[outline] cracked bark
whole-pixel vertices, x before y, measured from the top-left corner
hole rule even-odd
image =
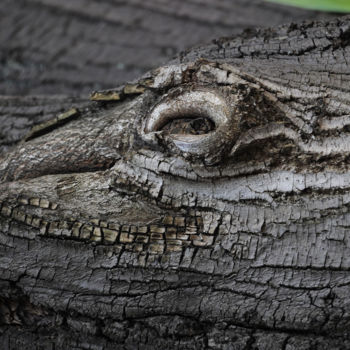
[[[250,0],[248,5],[246,0],[223,0],[217,3],[206,0],[186,0],[174,2],[153,0],[145,1],[76,0],[68,3],[57,0],[2,0],[0,14],[0,94],[14,95],[35,94],[53,94],[76,95],[89,94],[92,90],[110,88],[137,77],[149,70],[163,64],[180,51],[198,44],[207,43],[216,38],[240,33],[243,29],[269,25],[277,25],[292,21],[330,17],[331,15],[276,5],[260,0]]]
[[[313,22],[245,33],[238,37],[218,40],[211,45],[187,51],[168,65],[148,73],[136,82],[99,96],[118,97],[119,101],[82,103],[79,116],[53,130],[44,128],[41,134],[4,155],[0,164],[0,282],[0,343],[4,349],[116,349],[197,349],[345,349],[350,347],[349,326],[349,184],[349,136],[350,86],[349,82],[350,18],[345,17],[328,22]],[[195,126],[187,124],[195,112],[215,123],[215,130],[203,135],[192,132]],[[180,135],[174,120],[184,124]],[[217,141],[214,147],[206,142],[206,137]],[[75,106],[75,101],[66,101],[68,109]]]

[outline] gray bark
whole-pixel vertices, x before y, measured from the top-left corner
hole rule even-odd
[[[31,129],[37,125],[53,119],[58,115],[74,107],[79,108],[82,110],[90,103],[88,98],[69,97],[61,95],[41,96],[0,96],[0,125],[3,127],[0,131],[0,154],[7,152],[25,137],[29,133]]]
[[[350,18],[345,17],[328,22],[314,22],[246,33],[232,39],[217,40],[213,44],[187,51],[168,65],[148,73],[137,81],[114,90],[93,95],[97,101],[67,119],[44,125],[30,139],[2,157],[0,164],[0,316],[0,345],[6,349],[287,349],[346,349],[350,347],[349,252],[349,162],[350,86],[349,82]]]
[[[89,94],[92,90],[112,88],[124,82],[138,77],[145,72],[166,62],[181,51],[197,44],[208,43],[213,39],[223,36],[229,36],[240,33],[243,29],[261,26],[272,26],[292,21],[330,17],[331,15],[276,5],[260,0],[222,0],[213,2],[209,0],[183,0],[179,1],[157,0],[76,0],[72,1],[50,0],[2,0],[0,11],[0,94],[18,95],[31,94],[53,94],[76,95]]]

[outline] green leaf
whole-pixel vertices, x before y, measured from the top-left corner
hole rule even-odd
[[[350,12],[350,0],[267,0],[267,1],[299,7],[310,9],[325,11],[338,12]]]

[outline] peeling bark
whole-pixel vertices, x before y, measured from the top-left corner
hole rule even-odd
[[[148,73],[133,83],[95,95],[101,101],[80,109],[80,115],[64,123],[46,125],[29,140],[3,156],[0,165],[0,343],[4,349],[166,349],[346,349],[350,347],[349,317],[349,217],[349,144],[350,86],[349,81],[350,17],[326,22],[313,22],[245,33],[238,37],[218,40],[211,45],[187,51],[167,65]],[[206,129],[207,118],[213,123]]]

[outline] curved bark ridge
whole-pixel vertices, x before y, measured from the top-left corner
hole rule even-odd
[[[56,314],[73,313],[66,319],[70,326],[86,320],[92,344],[102,337],[106,348],[113,343],[138,342],[120,331],[135,327],[141,319],[153,345],[156,338],[151,329],[161,334],[157,347],[196,348],[197,342],[207,348],[220,349],[236,341],[237,349],[268,348],[260,333],[269,332],[268,339],[275,339],[278,349],[294,348],[307,349],[327,342],[332,337],[338,346],[348,345],[348,336],[344,331],[350,323],[348,296],[350,257],[349,133],[350,95],[346,56],[348,49],[349,19],[324,25],[312,24],[286,30],[285,37],[260,35],[242,39],[250,47],[251,57],[238,62],[233,56],[225,58],[233,44],[224,40],[225,52],[210,47],[200,55],[208,57],[187,62],[190,53],[182,57],[182,62],[157,69],[136,82],[114,90],[94,93],[92,97],[99,102],[53,130],[44,128],[29,141],[21,144],[0,163],[0,239],[8,258],[0,267],[5,280],[15,285],[17,295],[30,295],[30,302]],[[289,65],[289,56],[282,48],[295,45],[295,31],[304,35],[298,45],[303,47],[305,38],[320,44],[290,57],[299,61],[299,65]],[[159,316],[172,325],[173,316],[189,331],[175,336],[159,329]],[[263,54],[254,54],[258,46],[263,53],[265,45],[271,47],[268,61]],[[315,78],[322,79],[321,68],[329,73],[325,84]],[[234,339],[233,333],[247,335],[241,343]],[[311,69],[308,61],[315,62],[318,75]],[[64,336],[66,347],[72,339]],[[275,63],[275,72],[271,67],[271,56]],[[42,296],[49,290],[53,298]]]

